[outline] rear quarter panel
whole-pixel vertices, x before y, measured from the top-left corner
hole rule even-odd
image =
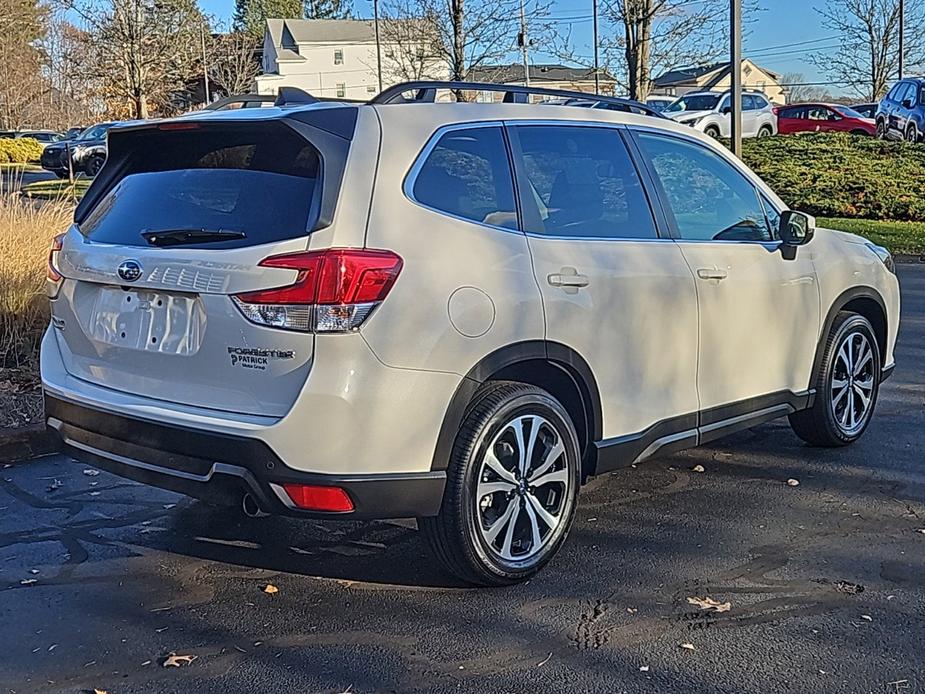
[[[402,190],[405,179],[422,150],[441,125],[430,114],[440,109],[398,105],[377,108],[382,123],[382,149],[387,154],[380,159],[367,232],[367,246],[392,250],[404,258],[403,270],[387,299],[361,331],[377,356],[389,366],[466,374],[483,356],[512,343],[543,338],[545,329],[540,294],[533,273],[526,237],[520,233],[462,220],[425,208],[409,199]]]

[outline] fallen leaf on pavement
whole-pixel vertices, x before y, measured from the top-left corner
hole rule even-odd
[[[96,688],[92,689],[93,694],[108,694],[108,692],[109,691]]]
[[[198,657],[195,655],[179,655],[172,653],[167,656],[162,664],[163,667],[180,667],[185,664],[189,664]]]
[[[37,579],[24,579],[20,581],[20,585],[24,585],[23,586],[35,584],[37,581]]]
[[[705,469],[702,465],[698,464],[692,468],[693,471],[699,473],[704,473]]]
[[[98,476],[100,473],[100,471],[96,469],[83,469],[83,474],[87,476]]]
[[[639,670],[642,672],[648,672],[650,668],[648,667],[650,666],[646,665],[644,666],[640,666]]]
[[[553,654],[550,652],[549,654],[544,660],[537,664],[537,667],[541,667],[547,663],[551,660]]]
[[[925,534],[925,528],[921,528],[923,529],[919,529],[917,532],[921,534]]]
[[[264,593],[270,594],[274,594],[278,593],[278,589],[275,585],[271,584],[268,584],[262,589]]]
[[[788,487],[789,486],[795,487],[800,485],[799,480],[792,478],[791,478],[787,480]]]
[[[695,651],[695,647],[693,644],[689,643],[683,643],[679,645],[680,648],[693,651],[694,649]]]
[[[728,612],[731,608],[731,602],[726,602],[722,603],[709,597],[699,598],[701,597],[687,597],[687,603],[698,606],[702,610],[714,610],[717,612]]]
[[[863,614],[859,616],[866,621],[871,622],[873,621],[871,616],[869,615]]]

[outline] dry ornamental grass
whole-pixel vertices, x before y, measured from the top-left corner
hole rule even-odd
[[[38,373],[38,350],[42,335],[49,319],[48,303],[45,293],[45,275],[48,251],[52,238],[67,229],[73,213],[73,204],[61,201],[38,203],[0,192],[0,428],[20,425],[41,419],[41,396]]]

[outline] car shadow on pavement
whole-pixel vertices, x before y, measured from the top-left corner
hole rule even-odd
[[[192,499],[182,503],[167,520],[169,532],[159,533],[158,548],[168,552],[275,572],[386,585],[444,588],[463,588],[467,586],[442,570],[431,556],[414,520],[397,521],[331,522],[273,516],[249,519],[237,508],[215,507]]]

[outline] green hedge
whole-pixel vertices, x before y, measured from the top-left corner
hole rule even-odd
[[[8,138],[0,139],[0,163],[26,163],[39,160],[43,150],[42,146],[34,138],[20,138],[16,139]]]
[[[925,221],[925,144],[886,141],[868,137],[845,134],[820,133],[795,136],[791,135],[746,140],[743,146],[743,159],[757,173],[792,207],[818,216],[910,221]]]

